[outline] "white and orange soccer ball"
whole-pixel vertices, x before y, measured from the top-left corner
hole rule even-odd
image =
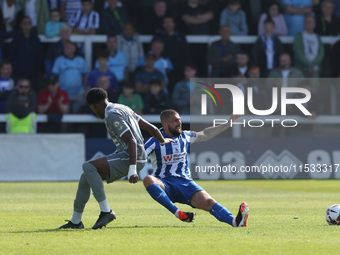
[[[339,204],[335,204],[331,206],[327,209],[325,216],[326,220],[329,225],[340,225],[340,206]]]

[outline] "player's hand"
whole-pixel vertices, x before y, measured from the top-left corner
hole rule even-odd
[[[138,175],[136,174],[134,174],[130,176],[129,182],[134,184],[137,183],[137,182],[139,179]]]
[[[174,143],[174,140],[170,138],[164,138],[164,142],[165,140],[164,145],[167,144],[172,143],[170,142]]]

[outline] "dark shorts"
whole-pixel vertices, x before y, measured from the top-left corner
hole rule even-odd
[[[119,152],[121,153],[116,153],[110,154],[105,156],[108,162],[110,169],[110,175],[106,181],[108,183],[115,181],[127,176],[129,169],[130,162],[129,155],[128,153],[124,152]],[[143,169],[146,163],[146,160],[137,160],[137,172],[138,172]]]
[[[184,204],[186,204],[192,206],[191,203],[191,199],[192,195],[198,191],[204,190],[203,188],[198,185],[195,181],[186,179],[185,178],[175,177],[169,177],[165,178],[157,178],[162,181],[165,187],[166,191],[167,194],[172,202],[178,202]]]

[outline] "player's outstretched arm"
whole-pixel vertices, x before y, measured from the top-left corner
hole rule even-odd
[[[130,163],[128,175],[129,182],[132,183],[137,183],[137,182],[139,179],[137,172],[137,142],[135,138],[130,130],[127,130],[122,136],[122,138],[124,141],[128,146],[128,148]]]
[[[239,119],[240,115],[231,115],[230,119],[229,119],[228,123],[219,125],[214,127],[210,127],[203,130],[199,132],[197,132],[197,138],[195,141],[195,143],[199,142],[203,142],[207,141],[220,134],[226,130],[230,127],[231,122],[234,122],[238,117]]]
[[[167,144],[171,142],[175,142],[172,139],[168,138],[164,138],[160,131],[157,128],[157,127],[147,121],[142,118],[139,120],[139,124],[140,128],[148,132],[159,141],[161,145],[163,145]]]

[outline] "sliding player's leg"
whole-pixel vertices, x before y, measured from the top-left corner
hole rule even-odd
[[[142,180],[147,191],[154,200],[155,200],[166,208],[179,219],[186,222],[190,222],[194,219],[194,214],[192,213],[180,211],[174,204],[166,192],[166,184],[161,180],[153,176],[149,175]],[[167,193],[168,191],[171,195],[171,190],[167,190]]]
[[[226,208],[221,205],[217,202],[205,191],[201,190],[193,194],[191,198],[191,205],[195,207],[209,212],[217,219],[222,222],[228,223],[230,225],[234,227],[242,227],[247,225],[248,212],[249,210],[247,203],[243,202],[240,206],[239,211],[235,218],[230,211]]]

